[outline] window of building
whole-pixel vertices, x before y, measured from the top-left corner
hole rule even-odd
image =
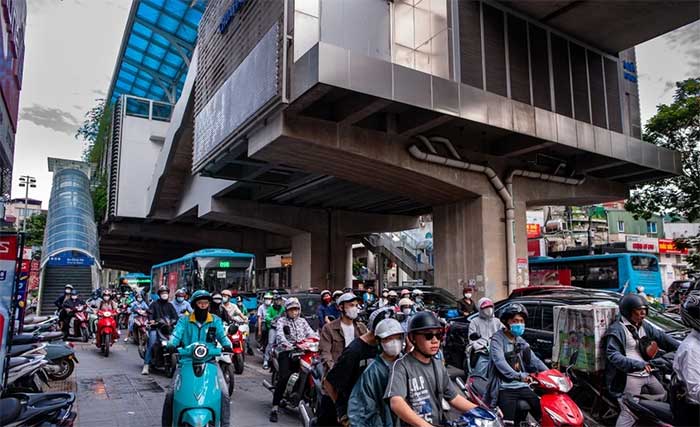
[[[617,223],[618,227],[618,232],[622,233],[625,232],[625,225],[624,221],[620,220],[619,219]]]
[[[647,233],[657,234],[657,225],[655,222],[647,221],[646,226],[647,224]]]

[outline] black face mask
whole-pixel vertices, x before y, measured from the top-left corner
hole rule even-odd
[[[209,310],[207,309],[202,309],[195,305],[195,307],[193,307],[194,311],[195,318],[199,323],[203,323],[206,321]]]

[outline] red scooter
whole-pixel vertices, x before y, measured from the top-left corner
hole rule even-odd
[[[88,342],[90,334],[88,327],[88,314],[86,311],[86,306],[82,304],[71,308],[64,308],[67,312],[69,316],[68,320],[69,324],[69,337],[82,338],[83,342]]]
[[[97,323],[97,329],[96,346],[101,349],[104,356],[109,357],[110,348],[119,338],[119,333],[115,318],[116,312],[109,310],[99,310],[97,313],[99,319]]]
[[[233,353],[232,354],[232,360],[236,374],[242,374],[245,366],[245,355],[246,341],[249,330],[249,328],[247,324],[234,325],[229,326],[228,333],[228,337],[232,344]]]

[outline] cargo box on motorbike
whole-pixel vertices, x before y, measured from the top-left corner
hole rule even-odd
[[[579,352],[576,362],[575,369],[586,372],[591,373],[603,370],[605,366],[605,352],[602,346],[602,339],[609,325],[614,322],[618,314],[618,305],[606,302],[598,304],[575,305],[561,306],[554,307],[554,345],[552,355],[553,362],[565,366],[569,361],[571,354],[575,351]]]

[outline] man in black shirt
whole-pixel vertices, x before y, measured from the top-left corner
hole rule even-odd
[[[367,366],[377,356],[377,340],[373,333],[379,321],[395,316],[392,307],[384,307],[373,312],[370,316],[368,323],[368,332],[353,340],[344,350],[341,355],[327,375],[324,383],[326,392],[335,403],[335,407],[337,419],[342,425],[347,425],[347,407],[350,395],[355,384],[359,379]],[[319,425],[327,425],[322,423],[323,420],[319,419]]]

